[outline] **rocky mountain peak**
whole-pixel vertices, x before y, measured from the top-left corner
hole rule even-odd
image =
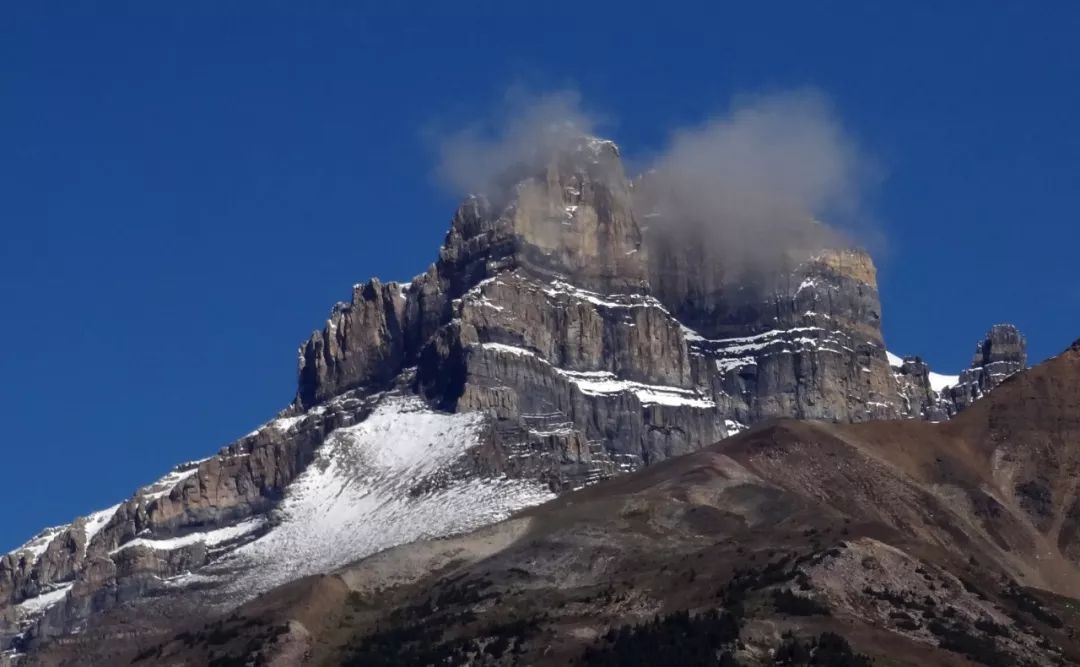
[[[383,284],[377,280],[355,287],[352,302],[335,308],[323,331],[317,332],[301,347],[299,354],[297,405],[305,409],[356,386],[387,383],[405,368],[416,364],[438,330],[461,316],[461,299],[482,283],[504,273],[525,276],[543,283],[561,282],[601,294],[643,294],[648,290],[646,256],[617,146],[610,141],[575,133],[560,136],[534,159],[517,164],[502,175],[502,181],[513,181],[509,197],[497,186],[494,195],[470,194],[456,209],[434,265],[407,285]],[[447,375],[439,373],[434,384],[441,387]]]
[[[180,590],[191,605],[233,605],[296,574],[277,547],[303,554],[306,573],[321,572],[422,535],[439,535],[497,520],[516,509],[707,445],[771,417],[793,417],[845,423],[901,417],[936,420],[966,406],[1024,364],[1023,338],[1012,327],[996,327],[979,347],[978,362],[947,394],[923,363],[890,364],[885,348],[874,264],[867,252],[838,244],[747,271],[693,234],[659,225],[627,180],[615,143],[571,133],[503,174],[504,187],[466,197],[454,213],[434,263],[406,284],[370,279],[353,287],[350,301],[334,305],[327,322],[299,348],[297,392],[292,403],[267,424],[205,460],[178,469],[119,505],[43,536],[0,560],[0,641],[69,632],[103,609]]]
[[[994,324],[983,340],[978,343],[971,367],[985,367],[995,364],[1004,364],[1002,372],[1011,373],[1026,367],[1027,359],[1025,338],[1013,324]]]
[[[1027,361],[1026,340],[1016,327],[1010,324],[995,324],[981,341],[977,344],[971,367],[962,371],[956,384],[947,391],[948,397],[956,406],[957,411],[964,409],[996,387],[1011,375],[1026,368]]]
[[[502,268],[521,268],[543,279],[563,277],[585,288],[603,292],[640,291],[642,281],[646,279],[643,257],[637,255],[641,248],[641,232],[634,215],[629,189],[616,146],[612,142],[584,136],[568,137],[546,160],[521,176],[513,188],[513,196],[501,211],[486,210],[489,224],[499,231],[494,241],[509,237],[507,247],[513,254],[511,261]]]

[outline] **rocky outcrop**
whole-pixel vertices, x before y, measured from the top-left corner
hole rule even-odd
[[[451,400],[454,411],[485,411],[495,420],[502,449],[512,452],[511,469],[532,474],[543,466],[542,476],[558,488],[581,485],[589,480],[690,451],[703,442],[723,436],[727,432],[710,394],[695,384],[689,351],[680,326],[655,300],[641,294],[601,295],[559,282],[543,285],[516,271],[482,284],[457,304],[453,321],[431,345],[416,371],[421,389],[430,391],[433,399]],[[438,383],[447,378],[446,369],[456,369],[456,384]]]
[[[943,421],[956,412],[951,403],[944,396],[939,394],[939,389],[943,392],[948,389],[935,388],[929,366],[918,355],[895,360],[893,367],[894,375],[903,404],[902,411],[906,417],[934,421]]]
[[[997,323],[978,344],[970,367],[956,376],[947,376],[931,372],[926,363],[919,357],[894,358],[891,362],[900,395],[904,403],[904,416],[939,421],[947,419],[968,407],[1013,374],[1026,368],[1026,340],[1014,325]]]
[[[958,382],[948,390],[946,398],[952,402],[956,411],[962,410],[983,396],[1011,375],[1025,368],[1027,363],[1026,339],[1012,324],[995,324],[983,340],[977,344],[971,367],[960,374]]]
[[[404,287],[396,283],[382,284],[376,278],[367,283],[355,286],[351,303],[336,305],[323,331],[314,333],[300,351],[299,356],[297,401],[302,406],[310,406],[327,400],[347,390],[371,383],[386,384],[400,372],[405,354],[404,313],[405,298]]]

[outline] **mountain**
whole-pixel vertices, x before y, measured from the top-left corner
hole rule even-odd
[[[0,644],[10,656],[78,655],[102,644],[149,646],[208,614],[227,614],[279,586],[329,572],[390,548],[489,526],[521,510],[612,477],[641,470],[646,477],[662,463],[777,417],[851,423],[900,418],[939,421],[982,404],[987,393],[1026,364],[1023,337],[1010,326],[994,327],[968,371],[944,383],[917,358],[891,357],[884,344],[874,264],[862,250],[841,246],[785,255],[785,262],[759,274],[725,270],[692,230],[671,234],[642,195],[647,186],[627,179],[615,143],[577,135],[537,162],[519,165],[486,195],[469,195],[457,209],[434,265],[408,283],[364,282],[300,348],[296,398],[272,420],[205,460],[186,463],[117,505],[45,532],[0,560]]]
[[[902,358],[889,352],[889,358],[903,403],[903,415],[937,421],[949,418],[969,406],[1013,374],[1027,368],[1026,339],[1012,324],[996,324],[978,344],[970,367],[955,376],[932,373],[919,356]]]
[[[296,664],[302,655],[309,664],[388,665],[469,664],[479,665],[786,664],[845,665],[1080,665],[1080,455],[1080,340],[1067,351],[1030,371],[1018,373],[950,422],[884,421],[849,424],[776,419],[702,449],[580,490],[463,535],[423,540],[386,550],[327,575],[315,575],[284,585],[210,622],[192,621],[159,642],[93,643],[101,658],[155,664]],[[54,646],[48,656],[58,658],[71,649]]]

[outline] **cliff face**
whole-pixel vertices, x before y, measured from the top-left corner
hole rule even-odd
[[[707,245],[670,235],[644,233],[614,144],[583,138],[522,179],[502,207],[481,196],[468,197],[456,213],[435,265],[404,288],[371,283],[355,290],[353,304],[336,308],[325,330],[314,335],[301,351],[299,410],[353,387],[378,385],[405,369],[416,366],[416,390],[444,410],[486,412],[496,423],[492,467],[516,474],[538,475],[559,489],[688,451],[767,417],[788,416],[845,421],[898,417],[905,413],[882,341],[875,269],[868,255],[852,248],[818,252],[761,282],[730,276],[701,252]]]
[[[891,369],[880,330],[881,310],[872,260],[858,249],[819,250],[755,280],[731,271],[691,238],[659,232],[636,207],[614,143],[584,136],[514,176],[512,187],[497,197],[468,196],[455,213],[435,264],[407,284],[372,281],[354,287],[351,302],[335,306],[325,326],[300,347],[296,397],[277,418],[207,460],[186,464],[124,502],[43,535],[0,560],[0,644],[30,649],[54,636],[124,621],[132,633],[157,632],[186,609],[228,609],[289,578],[325,572],[386,547],[475,527],[561,492],[700,448],[766,418],[791,417],[847,422],[900,417],[938,419],[961,409],[1025,363],[1020,335],[1002,328],[980,351],[980,363],[949,390],[936,390],[914,362]]]
[[[750,424],[769,417],[794,416],[799,418],[850,421],[901,417],[902,411],[895,384],[890,375],[880,328],[880,309],[873,263],[865,253],[855,250],[824,251],[781,275],[773,276],[768,290],[748,290],[736,284],[714,294],[714,305],[706,312],[692,312],[689,320],[706,325],[692,338],[701,373],[717,391],[731,397],[736,420]]]

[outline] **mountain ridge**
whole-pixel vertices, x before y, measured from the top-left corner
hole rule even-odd
[[[686,623],[680,613],[704,623],[716,609],[738,635],[712,634],[705,647],[745,665],[769,665],[778,651],[793,651],[826,638],[886,665],[1079,664],[1080,644],[1070,630],[1080,619],[1080,584],[1075,481],[1080,459],[1076,400],[1080,393],[1079,346],[1010,379],[955,419],[941,424],[916,420],[839,423],[785,419],[771,420],[705,448],[569,493],[469,533],[413,542],[375,554],[331,573],[298,580],[270,592],[207,624],[198,620],[172,638],[139,646],[141,659],[193,664],[258,655],[269,661],[302,655],[312,664],[428,664],[442,657],[454,664],[596,664],[636,632],[661,643],[657,622]],[[1027,459],[1028,469],[1001,467],[1019,444],[1054,457]],[[1051,511],[1030,502],[1029,481],[1050,481]],[[682,645],[705,640],[685,637],[666,654],[672,660]]]
[[[585,137],[523,169],[506,202],[468,196],[455,213],[435,263],[407,284],[370,280],[354,287],[351,303],[335,305],[325,326],[300,347],[296,398],[275,419],[206,460],[185,465],[116,506],[60,529],[43,541],[0,557],[0,639],[17,651],[81,629],[107,609],[139,606],[165,594],[188,605],[234,606],[282,580],[272,579],[234,594],[235,582],[271,561],[244,561],[249,554],[311,518],[288,510],[302,506],[309,471],[337,465],[329,450],[349,459],[369,450],[363,425],[388,410],[397,418],[439,423],[433,433],[453,432],[457,416],[482,415],[457,439],[469,445],[441,459],[437,471],[390,467],[382,477],[365,477],[367,468],[341,468],[338,477],[320,482],[371,493],[385,484],[414,512],[439,513],[436,500],[456,497],[476,485],[492,491],[489,507],[471,507],[437,529],[452,532],[499,519],[526,504],[689,452],[766,419],[782,416],[848,421],[894,417],[947,418],[1024,365],[1023,340],[1014,329],[992,332],[980,358],[994,368],[970,373],[959,394],[942,397],[930,385],[925,363],[912,359],[893,369],[885,351],[873,263],[864,252],[847,248],[822,251],[774,277],[772,290],[747,298],[739,284],[714,275],[702,280],[707,259],[694,250],[707,246],[644,232],[615,144]],[[363,543],[322,567],[335,567],[375,551],[427,536],[420,519],[414,530]],[[386,518],[375,508],[357,515],[375,523]],[[665,286],[654,295],[651,284],[660,266]],[[702,333],[684,324],[674,312],[698,325],[712,323]],[[424,435],[437,450],[440,438]]]

